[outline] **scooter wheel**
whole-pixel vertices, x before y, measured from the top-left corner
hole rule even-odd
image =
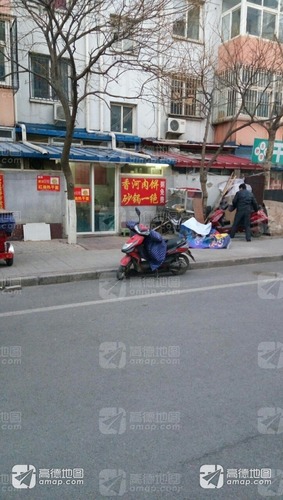
[[[126,267],[122,266],[119,266],[119,267],[116,273],[117,280],[123,280],[126,276]]]
[[[263,223],[261,223],[256,226],[252,228],[251,229],[251,233],[252,237],[259,237],[263,235],[265,231],[265,227]]]
[[[189,258],[188,257],[184,255],[180,255],[178,259],[179,268],[172,268],[171,271],[174,275],[181,275],[186,273],[190,266]]]
[[[13,264],[13,260],[15,259],[11,258],[7,258],[9,259],[5,259],[6,265],[8,266],[12,266]]]

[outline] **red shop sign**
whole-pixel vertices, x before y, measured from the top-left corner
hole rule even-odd
[[[121,177],[121,206],[133,206],[142,205],[146,206],[155,205],[165,205],[166,197],[166,179],[162,178],[146,178]]]
[[[91,201],[90,192],[90,188],[80,187],[75,187],[74,190],[75,201],[79,203],[87,203]]]
[[[60,191],[60,177],[58,176],[42,175],[38,175],[37,178],[37,190],[40,191]]]

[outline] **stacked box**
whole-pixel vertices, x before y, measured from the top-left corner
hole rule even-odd
[[[16,223],[12,212],[5,211],[1,210],[0,213],[0,233],[5,233],[6,236],[11,236],[15,228]]]

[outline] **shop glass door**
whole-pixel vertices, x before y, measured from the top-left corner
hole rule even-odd
[[[94,174],[94,232],[115,232],[115,166],[103,166],[95,163],[93,168]]]
[[[71,167],[73,174],[75,182],[75,194],[77,217],[77,232],[80,233],[92,232],[92,212],[91,207],[92,203],[91,174],[91,167],[89,163],[83,163],[77,162],[75,163],[71,163]]]

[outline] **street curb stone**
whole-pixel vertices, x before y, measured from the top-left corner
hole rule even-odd
[[[92,271],[80,271],[68,273],[55,273],[38,276],[20,277],[15,278],[15,280],[20,280],[22,287],[44,285],[61,284],[65,283],[99,279],[104,273],[116,273],[116,269],[111,268],[107,269]],[[199,269],[204,269],[226,267],[249,264],[282,261],[283,259],[283,253],[282,255],[242,258],[238,258],[220,261],[204,262],[196,262],[190,264],[190,270]]]

